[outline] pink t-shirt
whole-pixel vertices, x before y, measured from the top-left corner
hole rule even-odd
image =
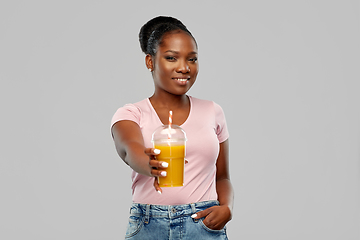
[[[143,175],[132,170],[132,179],[133,202],[138,203],[162,205],[174,205],[191,203],[210,200],[217,200],[216,183],[215,179],[216,171],[216,162],[219,151],[219,144],[225,141],[229,137],[225,117],[222,108],[217,104],[211,101],[202,100],[189,96],[191,106],[189,115],[187,119],[180,127],[186,132],[187,139],[186,148],[186,158],[188,162],[185,166],[184,183],[184,187],[162,187],[163,193],[160,195],[153,186],[154,178]],[[117,122],[123,120],[129,120],[133,121],[139,125],[143,135],[145,147],[152,147],[151,138],[155,129],[163,124],[160,120],[149,99],[146,99],[134,104],[127,104],[123,107],[118,109],[114,115],[111,122],[111,126]]]

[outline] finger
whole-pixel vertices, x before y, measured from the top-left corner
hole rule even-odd
[[[211,213],[211,208],[208,208],[202,211],[200,211],[192,215],[190,216],[195,219],[199,219],[205,217],[210,213]]]
[[[152,167],[157,168],[167,168],[169,164],[167,162],[159,161],[153,159],[149,161],[149,165]]]
[[[219,206],[214,206],[209,214],[204,218],[203,223],[208,227],[211,229],[215,230],[219,230],[223,228],[229,220],[228,221],[228,216],[224,216],[223,212],[220,208]]]
[[[154,148],[146,148],[144,152],[146,152],[144,153],[150,156],[152,155],[155,156],[160,154],[161,150]]]
[[[226,222],[222,221],[221,218],[216,217],[218,216],[214,216],[215,213],[211,214],[209,214],[203,221],[204,224],[209,228],[215,230],[219,230],[223,228],[225,226]]]
[[[154,187],[156,191],[160,194],[162,194],[162,190],[159,186],[158,180],[155,176],[154,181]]]
[[[217,229],[217,220],[216,222],[217,215],[216,217],[215,213],[212,212],[208,214],[203,221],[204,224],[211,229]]]
[[[167,173],[166,171],[156,169],[152,169],[151,171],[151,175],[157,177],[166,177]]]

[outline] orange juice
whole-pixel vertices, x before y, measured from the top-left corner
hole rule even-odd
[[[160,154],[156,156],[156,159],[160,161],[166,162],[170,165],[166,168],[158,168],[164,170],[168,173],[166,177],[158,177],[159,187],[178,187],[183,186],[184,173],[185,157],[185,147],[184,142],[180,145],[177,143],[161,143],[163,144],[155,143],[154,146],[155,148],[161,150]]]

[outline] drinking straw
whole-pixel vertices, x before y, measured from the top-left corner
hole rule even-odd
[[[170,130],[171,132],[172,118],[172,112],[170,109],[169,114],[169,125],[168,123],[169,127],[168,134],[168,139],[171,139],[171,135]]]
[[[171,128],[172,120],[172,112],[170,109],[169,114],[169,128]]]

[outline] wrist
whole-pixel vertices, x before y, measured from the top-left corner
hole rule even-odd
[[[227,213],[228,217],[228,221],[230,221],[232,218],[232,211],[231,207],[227,204],[221,204],[220,207],[222,207],[224,212]]]

